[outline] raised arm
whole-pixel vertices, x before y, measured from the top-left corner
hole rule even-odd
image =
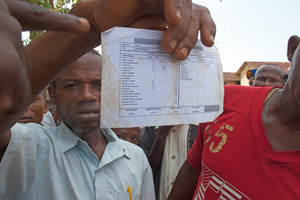
[[[197,183],[200,173],[201,172],[195,169],[189,164],[188,160],[186,160],[183,164],[175,180],[175,182],[169,195],[168,200],[188,200],[192,199]]]
[[[282,116],[287,124],[292,124],[300,126],[299,120],[300,110],[300,55],[300,41],[299,37],[295,36],[292,36],[289,41],[288,46],[289,57],[292,58],[292,64],[289,73],[289,77],[287,82],[282,92],[282,94],[280,100],[285,106],[287,110],[280,109],[284,114],[285,112],[285,116]]]
[[[149,163],[152,169],[153,175],[155,178],[161,166],[163,155],[165,144],[166,138],[170,133],[173,127],[174,126],[160,126],[157,131],[155,135],[155,139],[154,140],[150,151],[147,156]]]
[[[291,68],[289,72],[289,77],[287,82],[283,90],[279,90],[271,96],[271,98],[264,104],[262,116],[263,124],[268,137],[274,151],[300,150],[300,141],[299,136],[300,124],[299,122],[300,110],[300,51],[299,38],[293,36],[289,41],[289,45],[288,49],[289,55],[289,59],[293,58]]]
[[[0,62],[0,135],[9,129],[17,120],[30,103],[33,98],[30,93],[30,85],[27,74],[33,67],[29,68],[27,55],[26,54],[21,39],[21,31],[24,30],[42,29],[57,30],[75,32],[87,32],[89,29],[89,24],[87,20],[71,15],[64,15],[44,9],[34,4],[25,1],[7,0],[9,1],[0,0],[0,53],[2,58]]]
[[[70,15],[64,15],[44,9],[34,4],[25,1],[7,0],[8,1],[0,0],[0,52],[2,59],[0,59],[0,143],[0,161],[10,140],[10,128],[18,119],[23,113],[27,107],[31,102],[33,98],[30,93],[30,83],[28,79],[27,72],[31,69],[28,64],[28,60],[21,40],[21,30],[32,30],[36,29],[43,30],[56,30],[74,32],[87,32],[89,29],[89,22],[85,19]]]

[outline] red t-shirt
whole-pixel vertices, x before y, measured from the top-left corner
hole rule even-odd
[[[227,199],[243,199],[266,200],[287,200],[300,199],[300,151],[273,151],[262,124],[262,113],[263,103],[271,87],[265,87],[261,88],[257,87],[225,86],[224,112],[213,122],[204,124],[200,124],[196,140],[192,148],[188,154],[188,160],[192,167],[198,170],[201,170],[193,200],[197,200],[204,199],[208,200]]]

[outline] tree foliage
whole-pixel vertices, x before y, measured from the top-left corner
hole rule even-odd
[[[64,13],[68,13],[69,11],[79,0],[28,0],[31,2],[40,5],[41,7],[49,9],[56,12]],[[42,30],[38,31],[30,31],[30,33],[29,38],[23,41],[24,45],[26,45],[41,35],[44,31],[45,30]]]

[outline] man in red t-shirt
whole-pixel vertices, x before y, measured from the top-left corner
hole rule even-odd
[[[265,87],[225,86],[224,111],[215,121],[200,125],[197,138],[190,152],[177,177],[169,198],[178,200],[183,199],[203,200],[234,199],[270,199],[274,200],[291,199],[300,199],[300,191],[298,187],[300,180],[300,125],[299,121],[300,111],[300,48],[299,41],[296,43],[297,49],[292,50],[294,54],[289,79],[284,89]]]

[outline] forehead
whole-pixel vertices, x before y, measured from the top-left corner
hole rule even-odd
[[[260,68],[256,71],[256,75],[258,76],[259,75],[269,75],[273,76],[275,75],[279,76],[283,73],[275,66],[269,65],[268,66],[264,66]]]
[[[113,129],[116,133],[121,134],[139,134],[139,130],[140,131],[138,127],[134,127],[136,128],[119,128]]]
[[[101,79],[102,75],[102,61],[100,56],[90,53],[88,53],[83,56],[70,65],[64,72],[57,77],[56,82],[58,83],[65,80],[72,79],[82,81],[86,81],[90,80]]]

